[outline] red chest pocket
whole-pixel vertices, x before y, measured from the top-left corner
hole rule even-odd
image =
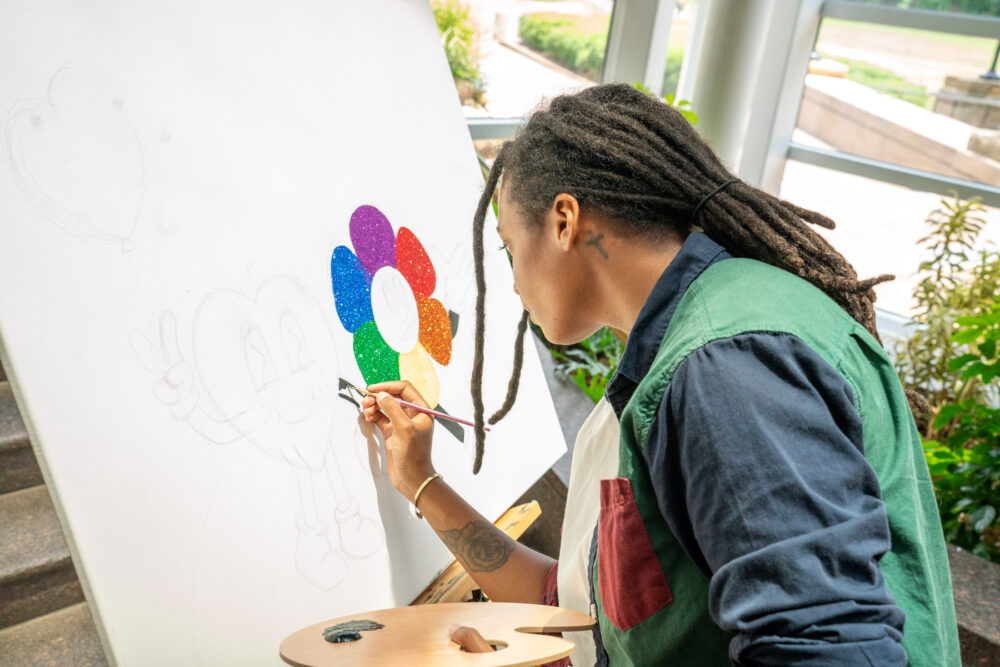
[[[617,629],[626,630],[654,614],[672,601],[672,594],[635,502],[629,480],[625,477],[601,480],[600,514],[598,528],[598,584],[603,611]]]

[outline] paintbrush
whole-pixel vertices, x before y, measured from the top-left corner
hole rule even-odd
[[[442,419],[473,427],[475,426],[475,422],[452,416],[452,415],[397,398],[396,400],[402,405],[417,411]],[[365,389],[361,389],[345,381],[348,386],[356,392],[364,396],[376,397],[375,393],[370,392]],[[491,431],[489,427],[484,426],[484,431]]]

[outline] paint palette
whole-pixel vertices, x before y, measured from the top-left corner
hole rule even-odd
[[[366,666],[370,665],[419,667],[423,665],[441,667],[477,665],[487,667],[538,665],[570,655],[574,649],[573,643],[563,638],[536,633],[546,633],[587,630],[597,622],[592,617],[572,610],[542,605],[491,602],[487,603],[453,603],[404,607],[359,613],[309,626],[287,637],[280,646],[280,655],[286,663],[300,667],[316,667],[323,665]],[[498,650],[490,653],[467,653],[448,638],[448,628],[456,624],[474,627]],[[360,640],[344,643],[331,643],[324,638],[323,630],[333,625],[358,620],[372,621],[385,627],[362,633]]]

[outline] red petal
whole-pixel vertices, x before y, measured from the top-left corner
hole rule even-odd
[[[436,285],[436,278],[434,268],[424,248],[418,239],[408,228],[400,227],[397,234],[396,243],[396,268],[406,279],[416,295],[428,297],[433,293]]]
[[[419,326],[419,341],[435,361],[442,365],[449,364],[452,347],[451,326],[448,314],[441,302],[433,298],[418,298]]]

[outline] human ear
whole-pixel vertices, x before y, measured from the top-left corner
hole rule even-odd
[[[564,252],[573,249],[580,225],[580,209],[579,204],[575,197],[564,192],[555,197],[551,211],[555,220],[555,229],[560,247]]]

